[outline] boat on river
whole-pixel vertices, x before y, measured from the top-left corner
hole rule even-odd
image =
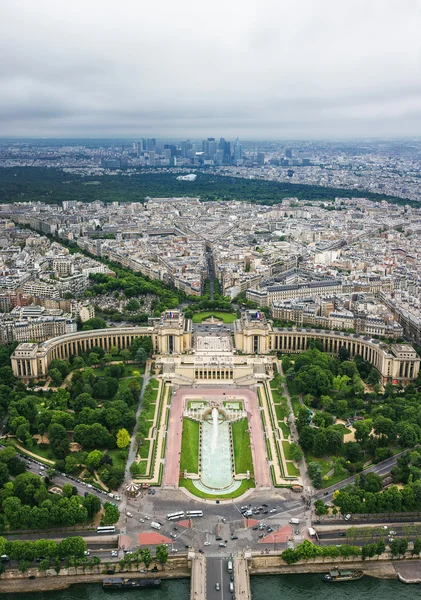
[[[324,581],[329,582],[335,582],[352,581],[361,579],[364,575],[363,571],[357,570],[334,570],[324,575]]]
[[[107,578],[103,580],[103,589],[123,589],[146,588],[150,588],[159,587],[161,584],[161,579],[136,579],[113,577],[115,578]]]

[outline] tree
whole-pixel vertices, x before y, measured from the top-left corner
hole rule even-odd
[[[118,522],[120,517],[120,513],[117,507],[107,501],[104,505],[104,512],[101,518],[101,525],[112,525]]]
[[[118,447],[121,448],[126,448],[130,443],[130,436],[127,430],[123,428],[124,429],[121,429],[117,432],[116,441]]]
[[[104,329],[107,327],[106,323],[103,319],[96,317],[94,317],[84,322],[82,329],[82,331],[85,331],[97,329]]]
[[[417,537],[414,542],[413,547],[412,554],[415,555],[419,555],[421,551],[421,538],[419,538]]]
[[[120,351],[120,355],[123,359],[125,363],[126,362],[131,359],[131,354],[130,350],[126,349],[124,349]]]
[[[85,461],[85,465],[89,468],[96,469],[98,469],[104,457],[104,453],[99,450],[92,450],[88,455]]]
[[[87,547],[85,540],[81,537],[76,536],[62,539],[59,545],[59,553],[60,557],[65,558],[71,556],[77,558],[83,558]]]
[[[49,371],[49,375],[51,379],[54,386],[58,386],[62,383],[63,379],[62,375],[58,369],[50,369]]]
[[[142,366],[145,365],[147,358],[147,354],[144,348],[140,347],[137,351],[136,354],[135,359],[137,363],[138,364]]]
[[[156,546],[155,557],[156,555],[156,560],[163,566],[165,565],[168,560],[168,550],[167,546],[163,544],[160,544]]]
[[[150,548],[143,548],[142,551],[142,562],[148,570],[152,561],[152,552],[148,549]]]
[[[291,458],[296,462],[300,462],[303,457],[303,453],[300,447],[294,442],[292,442],[289,449]]]
[[[365,444],[369,440],[369,436],[371,431],[371,421],[356,421],[352,424],[355,430],[355,437],[356,441]]]
[[[70,446],[68,437],[66,429],[61,425],[57,423],[52,423],[49,428],[48,432],[51,448],[58,458],[64,458],[69,451]]]
[[[89,494],[83,498],[82,503],[84,507],[87,511],[89,517],[91,518],[97,514],[101,508],[101,502],[97,495]]]
[[[322,474],[321,468],[319,464],[315,462],[310,462],[308,465],[308,470],[307,472],[315,488],[319,489],[321,488],[323,483]]]
[[[318,397],[322,395],[326,395],[332,387],[333,377],[332,372],[322,369],[319,365],[314,365],[309,367],[307,366],[302,367],[295,378],[295,382],[300,392],[304,393],[310,393]]]
[[[339,454],[342,448],[343,444],[343,433],[337,429],[333,427],[328,427],[326,430],[327,447],[330,452],[334,454]]]
[[[297,551],[291,548],[289,548],[282,552],[281,556],[284,561],[289,565],[296,563],[299,559],[299,557]]]
[[[317,515],[319,516],[323,515],[328,514],[328,508],[322,499],[317,499],[314,503],[315,510]]]

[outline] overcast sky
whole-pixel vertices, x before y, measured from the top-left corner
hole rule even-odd
[[[239,136],[244,139],[380,137],[421,136],[421,0],[116,0],[0,0],[0,136],[138,137],[149,136],[160,138]]]

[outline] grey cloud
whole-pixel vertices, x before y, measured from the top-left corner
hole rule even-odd
[[[48,0],[0,0],[0,9],[3,16],[0,26],[0,131],[2,135],[71,136],[136,136],[140,135],[171,136],[239,135],[244,138],[392,136],[421,136],[421,83],[420,3],[415,0],[320,0],[316,3],[312,0],[215,0],[210,4],[181,0],[176,3],[165,0],[155,4],[141,0],[73,0],[70,4]]]

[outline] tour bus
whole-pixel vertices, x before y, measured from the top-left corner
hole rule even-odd
[[[231,573],[232,573],[233,569],[233,564],[231,560],[229,560],[228,563],[228,572]]]
[[[170,520],[177,520],[182,519],[186,516],[185,515],[184,511],[180,511],[176,512],[167,514],[167,519]]]
[[[187,511],[186,513],[186,517],[190,518],[197,517],[203,517],[203,511],[199,510],[194,510],[192,511]]]
[[[109,525],[111,526],[101,526],[97,527],[97,532],[98,534],[103,533],[114,533],[115,531],[115,526],[113,525]]]
[[[151,522],[150,526],[155,529],[159,530],[161,529],[161,525],[159,523],[155,522]]]

